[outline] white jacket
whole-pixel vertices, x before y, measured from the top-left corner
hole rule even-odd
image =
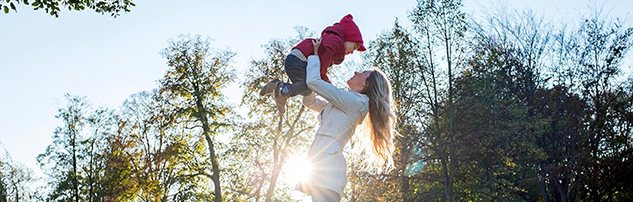
[[[330,189],[338,193],[341,198],[347,181],[346,172],[346,163],[342,151],[345,146],[354,133],[357,126],[368,113],[368,96],[352,91],[342,90],[322,80],[320,76],[320,62],[318,56],[308,56],[306,83],[308,87],[326,100],[318,99],[314,93],[303,98],[303,104],[313,110],[320,112],[318,117],[320,124],[313,142],[308,152],[308,157],[312,163],[312,170],[310,178],[305,183]]]

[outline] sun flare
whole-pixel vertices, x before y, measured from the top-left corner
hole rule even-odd
[[[290,156],[287,161],[284,169],[285,169],[287,180],[293,186],[298,182],[300,181],[307,180],[310,174],[311,168],[310,161],[304,157],[302,156]]]

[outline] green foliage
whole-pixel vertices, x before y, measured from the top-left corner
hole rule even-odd
[[[69,107],[60,109],[59,117],[63,117],[67,126],[58,128],[55,138],[57,144],[51,144],[47,153],[40,155],[38,159],[44,168],[48,166],[54,187],[53,191],[49,196],[49,200],[71,200],[75,198],[88,201],[136,201],[141,199],[150,201],[173,200],[192,201],[207,200],[213,198],[208,192],[207,170],[209,166],[201,138],[195,138],[195,131],[182,130],[188,127],[186,122],[176,122],[166,99],[154,93],[142,92],[125,101],[119,115],[107,109],[88,110],[88,105],[84,98],[69,97]],[[75,134],[75,153],[78,157],[76,163],[78,172],[72,169],[72,144],[72,136],[66,134]],[[81,130],[70,126],[82,126]]]
[[[99,183],[100,191],[97,192],[100,197],[102,197],[103,201],[131,201],[136,198],[141,188],[138,184],[138,180],[136,180],[135,173],[139,169],[133,169],[136,163],[134,158],[138,158],[138,154],[131,153],[131,149],[136,145],[129,137],[129,135],[122,134],[123,130],[118,130],[117,132],[106,138],[106,148],[101,155],[103,159],[102,162],[105,165],[102,178]],[[118,122],[115,126],[125,123],[126,122]]]
[[[462,200],[475,199],[482,201],[509,200],[511,201],[528,200],[535,197],[535,184],[537,177],[536,171],[530,168],[543,157],[542,151],[535,144],[535,134],[540,132],[541,126],[536,116],[530,115],[528,103],[524,95],[530,85],[522,84],[534,80],[517,75],[522,71],[526,70],[522,62],[515,57],[514,51],[496,48],[489,44],[482,44],[481,52],[477,52],[468,64],[472,66],[456,80],[456,93],[460,99],[456,104],[459,120],[457,118],[458,144],[462,146],[459,152],[461,157],[460,165],[462,173],[459,177],[457,186],[464,191],[457,193]]]
[[[578,30],[550,34],[551,26],[530,12],[497,14],[489,15],[485,23],[473,23],[471,27],[474,31],[468,47],[455,40],[466,32],[458,25],[464,22],[458,11],[435,9],[437,5],[445,3],[447,8],[459,8],[459,2],[433,1],[421,1],[410,16],[416,30],[410,36],[396,23],[393,29],[380,35],[377,40],[371,42],[365,60],[371,65],[378,66],[387,71],[392,81],[400,118],[396,158],[400,161],[393,173],[382,175],[358,172],[354,164],[350,164],[350,184],[346,196],[347,200],[436,201],[452,199],[459,201],[575,201],[626,200],[630,198],[631,186],[624,182],[629,179],[623,168],[630,166],[631,142],[631,110],[630,81],[618,82],[619,66],[630,46],[631,29],[622,27],[621,22],[607,23],[599,18],[586,20]],[[411,145],[420,146],[424,152],[425,166],[421,173],[408,177],[403,175],[403,169],[413,156]],[[446,54],[453,52],[456,56],[437,57],[437,52],[443,49]],[[453,60],[454,70],[438,63]],[[460,54],[470,55],[466,62],[459,62]],[[455,34],[449,39],[447,33]],[[408,95],[414,98],[407,100]]]
[[[467,29],[465,14],[461,10],[461,0],[420,0],[414,9],[409,13],[409,17],[413,24],[415,38],[419,40],[418,49],[423,56],[418,58],[418,70],[421,74],[419,81],[423,89],[419,106],[420,128],[418,133],[424,145],[420,145],[427,155],[427,159],[438,159],[441,166],[438,174],[444,185],[442,190],[443,194],[442,198],[446,201],[456,200],[453,188],[459,171],[459,155],[456,149],[458,147],[457,140],[458,132],[455,125],[457,117],[454,105],[456,101],[454,80],[461,66],[466,48],[466,42],[465,37]],[[441,190],[425,190],[421,192],[435,192]],[[442,117],[447,118],[442,121]]]
[[[19,162],[14,162],[4,147],[0,141],[0,151],[3,153],[0,153],[0,202],[15,201],[27,201],[31,199],[35,199],[35,195],[31,192],[33,191],[28,187],[35,181],[32,171]]]
[[[68,103],[65,108],[59,108],[59,114],[55,117],[60,119],[64,125],[56,128],[53,137],[53,143],[47,147],[46,152],[36,157],[42,168],[50,167],[48,175],[53,179],[49,183],[55,191],[49,195],[49,200],[56,200],[77,201],[81,198],[79,192],[81,179],[85,176],[79,170],[86,155],[84,145],[80,144],[84,137],[81,134],[84,127],[86,118],[85,115],[89,104],[83,97],[66,95]]]
[[[147,92],[143,92],[134,95],[123,104],[123,113],[120,121],[123,125],[119,127],[122,137],[114,137],[113,141],[117,141],[117,145],[121,146],[120,150],[126,153],[115,153],[114,157],[122,161],[111,163],[121,163],[119,168],[112,171],[125,180],[121,185],[129,188],[120,190],[122,197],[136,192],[144,200],[164,200],[172,195],[185,194],[196,191],[191,189],[177,192],[173,190],[179,187],[187,186],[188,182],[180,180],[183,176],[187,176],[196,171],[186,165],[191,159],[190,155],[202,155],[188,152],[191,142],[191,134],[185,133],[174,123],[174,119],[165,111],[170,110],[163,97]],[[131,169],[133,173],[127,173],[125,168]]]
[[[194,176],[207,176],[214,182],[214,201],[223,201],[220,176],[221,169],[219,159],[221,155],[219,149],[221,145],[215,140],[216,136],[226,128],[234,124],[234,113],[224,101],[224,96],[220,91],[236,78],[231,66],[235,53],[227,50],[213,50],[210,45],[210,39],[199,36],[189,36],[181,35],[179,39],[170,41],[168,46],[160,53],[166,58],[169,68],[160,83],[160,95],[166,98],[164,105],[170,107],[166,112],[185,127],[193,130],[186,130],[207,143],[208,154],[205,159],[211,163],[211,170],[206,166],[200,167]],[[177,198],[187,198],[191,196],[177,195]],[[174,154],[180,154],[180,150]]]
[[[349,172],[354,174],[350,176],[350,190],[346,195],[352,201],[362,201],[381,198],[386,199],[401,195],[412,193],[409,187],[410,179],[404,175],[404,171],[411,162],[412,151],[415,146],[422,144],[422,139],[419,135],[419,130],[427,117],[418,116],[418,110],[429,108],[422,103],[420,95],[424,93],[425,88],[420,88],[420,81],[422,77],[420,60],[423,55],[417,51],[418,43],[414,37],[396,21],[393,29],[386,31],[375,40],[369,43],[370,48],[364,56],[367,66],[374,66],[380,68],[391,80],[393,94],[396,105],[395,109],[399,123],[397,130],[399,136],[395,138],[396,152],[394,158],[394,169],[388,177],[381,173],[372,173],[364,170],[362,163],[363,156],[349,155],[350,161],[355,163],[349,163],[350,167]],[[394,188],[386,189],[374,189],[370,184],[380,182],[388,184]],[[404,197],[408,201],[409,195]]]
[[[631,138],[631,127],[633,120],[629,118],[631,101],[630,92],[625,89],[631,83],[617,82],[617,77],[620,72],[621,62],[633,43],[633,28],[624,28],[621,22],[609,22],[598,14],[584,20],[577,32],[578,39],[568,45],[578,48],[572,49],[572,54],[579,55],[574,62],[577,67],[577,73],[580,83],[579,89],[581,97],[586,104],[584,110],[583,118],[584,128],[580,145],[583,150],[579,159],[579,184],[572,188],[578,189],[578,198],[583,201],[614,200],[623,200],[623,198],[630,198],[630,193],[633,187],[620,180],[630,180],[629,173],[622,168],[631,166],[631,142],[622,140]]]
[[[104,0],[34,0],[7,0],[5,1],[0,1],[0,9],[3,9],[4,13],[7,14],[12,10],[17,13],[16,4],[22,4],[26,6],[33,7],[34,10],[44,10],[48,14],[55,17],[59,17],[60,9],[66,8],[70,11],[74,10],[77,11],[82,11],[86,9],[92,10],[100,14],[109,14],[113,17],[117,17],[124,12],[130,12],[131,7],[136,5],[130,0],[116,0],[112,1]]]
[[[4,179],[4,172],[1,176],[0,174],[0,202],[7,202],[7,191],[8,189],[6,183]]]

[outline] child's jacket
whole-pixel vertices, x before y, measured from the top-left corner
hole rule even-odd
[[[353,16],[349,14],[341,18],[340,22],[326,28],[325,28],[321,34],[321,44],[318,50],[318,55],[320,59],[320,76],[325,81],[331,83],[327,75],[328,68],[335,64],[341,64],[345,57],[345,48],[344,41],[356,42],[359,46],[358,51],[365,51],[366,49],[363,43],[361,32],[356,24],[353,20]],[[315,39],[305,39],[293,48],[300,50],[306,58],[314,53],[313,43]]]
[[[320,68],[320,72],[321,78],[325,81],[330,82],[329,77],[328,79],[327,74],[328,68],[335,64],[337,65],[342,63],[344,59],[345,55],[344,38],[345,40],[345,30],[343,26],[339,23],[335,23],[335,24],[324,29],[321,35],[321,43],[317,55],[319,56],[321,65]],[[304,40],[294,47],[293,49],[297,49],[301,51],[305,57],[313,55],[314,51],[313,42],[316,39],[310,38]]]

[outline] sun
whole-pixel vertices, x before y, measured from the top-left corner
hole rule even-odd
[[[306,158],[303,156],[290,156],[286,162],[284,166],[284,168],[289,185],[294,186],[297,182],[307,180],[310,174],[311,168],[310,161]]]
[[[308,180],[311,172],[312,167],[310,162],[304,155],[298,156],[300,155],[289,156],[283,168],[285,175],[285,180],[289,187],[295,187],[298,182]],[[298,201],[308,201],[306,202],[312,201],[310,196],[302,192],[296,190],[292,190],[292,198]]]

